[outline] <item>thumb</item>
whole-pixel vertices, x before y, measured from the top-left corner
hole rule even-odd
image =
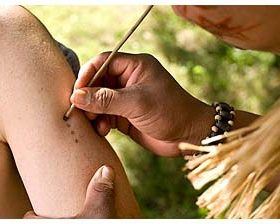
[[[114,190],[113,190],[115,174],[112,168],[107,166],[103,166],[99,168],[91,180],[89,184],[87,189],[85,202],[82,210],[76,218],[111,218],[115,216]]]
[[[72,95],[70,101],[77,107],[86,111],[97,114],[106,114],[122,116],[128,118],[137,115],[137,108],[145,101],[141,101],[142,95],[139,90],[139,88],[132,87],[127,87],[125,88],[119,89],[99,88],[101,87],[93,88],[87,87],[75,90]]]

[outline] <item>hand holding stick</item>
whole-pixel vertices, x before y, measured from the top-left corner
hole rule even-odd
[[[111,53],[104,63],[91,80],[87,86],[89,87],[93,85],[93,83],[103,75],[106,68],[111,61],[114,56],[123,45],[133,33],[152,9],[153,5],[151,5],[147,7],[147,8],[141,16],[134,25],[126,34],[117,45]],[[67,121],[75,107],[74,103],[73,105],[72,103],[69,109],[68,109],[63,117],[63,120]]]

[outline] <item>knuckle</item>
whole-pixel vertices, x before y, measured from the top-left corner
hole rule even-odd
[[[140,53],[139,60],[140,58],[139,62],[139,66],[142,66],[143,71],[144,70],[152,66],[156,66],[160,65],[160,63],[153,55],[145,53],[141,54]]]
[[[98,56],[100,59],[104,59],[108,57],[110,55],[111,51],[105,51],[107,52],[103,52],[98,55]]]
[[[90,66],[95,68],[96,64],[100,64],[99,63],[104,61],[110,54],[110,53],[108,50],[107,52],[103,52],[92,58],[83,66],[81,67],[84,68],[88,68],[86,67]]]
[[[102,112],[103,112],[107,111],[110,107],[111,106],[114,95],[114,91],[110,89],[106,88],[101,88],[96,92],[94,101],[101,111]]]
[[[113,183],[108,181],[99,181],[95,183],[94,186],[94,190],[98,192],[102,192],[107,194],[105,195],[111,195],[113,192]]]
[[[153,55],[146,53],[141,53],[140,55],[139,53],[140,59],[141,57],[143,61],[151,63],[149,62],[153,61],[157,61],[157,60]]]

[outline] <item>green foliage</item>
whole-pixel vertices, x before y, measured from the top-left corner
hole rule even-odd
[[[152,13],[145,21],[124,47],[123,51],[134,53],[146,52],[154,55],[185,89],[198,98],[206,102],[219,101],[229,102],[237,108],[257,113],[265,113],[280,95],[280,77],[279,73],[280,61],[279,57],[274,54],[249,51],[244,51],[232,48],[226,45],[207,32],[185,21],[174,14],[170,7],[164,6],[158,6],[153,9]],[[156,218],[203,218],[207,211],[199,210],[195,205],[195,201],[200,192],[195,192],[191,186],[184,178],[181,169],[183,162],[182,158],[175,159],[159,158],[144,150],[132,141],[113,130],[107,137],[120,157],[123,163],[143,212],[143,217]],[[78,54],[82,63],[101,52],[111,50],[117,42],[138,17],[144,8],[139,6],[30,6],[28,8],[44,23],[54,37],[61,42],[74,49]]]

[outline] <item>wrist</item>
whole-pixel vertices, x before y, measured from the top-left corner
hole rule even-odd
[[[215,113],[215,109],[211,106],[201,101],[197,101],[195,106],[192,106],[192,110],[191,114],[188,115],[189,119],[188,124],[185,131],[184,141],[186,141],[192,144],[196,144],[199,145],[201,144],[201,140],[203,139],[211,133],[211,128],[213,124],[214,120]]]
[[[185,140],[186,141],[193,144],[197,144],[199,145],[201,144],[201,140],[207,138],[212,131],[211,129],[215,123],[215,115],[216,113],[215,108],[202,102],[199,103],[201,104],[197,106],[193,111],[193,116],[191,116],[190,125],[188,126],[188,130],[185,131],[186,135]],[[250,125],[257,117],[258,119],[258,115],[247,112],[236,110],[235,112],[235,116],[233,125],[231,129],[229,130],[233,130],[241,128]]]

